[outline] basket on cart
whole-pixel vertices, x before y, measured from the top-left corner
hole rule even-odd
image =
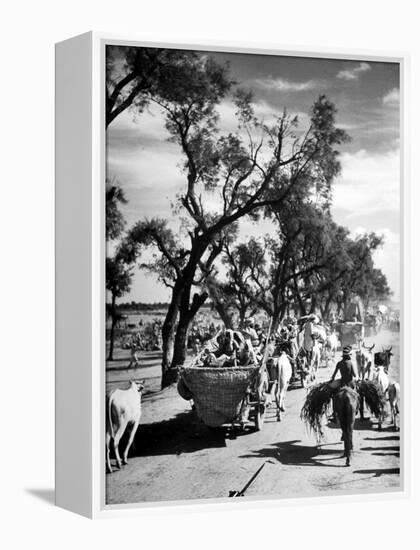
[[[193,400],[198,417],[209,427],[217,427],[226,424],[238,423],[243,425],[248,418],[254,417],[257,429],[260,429],[264,418],[265,408],[263,393],[260,389],[261,383],[261,368],[257,366],[219,368],[207,367],[192,367],[181,368],[178,386],[178,391],[183,398]]]

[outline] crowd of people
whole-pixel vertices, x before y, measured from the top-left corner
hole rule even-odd
[[[194,350],[196,357],[195,366],[222,367],[247,366],[253,364],[260,364],[265,353],[267,358],[279,356],[282,352],[286,353],[292,365],[293,376],[296,376],[299,355],[303,354],[308,364],[311,360],[315,341],[325,340],[327,332],[320,325],[320,319],[314,314],[299,319],[287,317],[275,331],[269,334],[271,327],[255,322],[254,318],[249,318],[242,327],[236,330],[228,329],[221,329],[213,338],[209,340],[199,349]]]
[[[302,356],[310,363],[316,341],[325,350],[329,337],[343,320],[332,314],[328,323],[322,323],[316,313],[300,317],[286,317],[269,337],[269,342],[266,341],[269,330],[269,324],[267,320],[260,322],[253,318],[249,318],[237,329],[226,329],[223,324],[217,323],[203,314],[198,314],[189,332],[187,344],[198,364],[206,366],[244,366],[260,362],[267,346],[268,356],[277,356],[284,351],[290,359],[295,376],[298,358]],[[147,322],[140,318],[138,325],[138,331],[129,333],[122,337],[121,348],[130,350],[130,367],[140,365],[140,351],[158,351],[162,349],[162,321],[159,317]],[[375,314],[375,319],[380,318],[382,323],[395,327],[399,322],[399,315],[391,311],[387,316],[378,310]],[[355,324],[360,324],[356,311],[352,320]]]

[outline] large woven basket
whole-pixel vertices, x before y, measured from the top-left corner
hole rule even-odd
[[[193,367],[187,367],[181,370],[181,380],[192,396],[198,417],[209,427],[216,427],[239,420],[242,406],[247,395],[247,391],[255,382],[259,369],[257,365],[247,367],[221,368]]]

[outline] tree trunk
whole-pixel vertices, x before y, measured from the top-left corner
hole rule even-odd
[[[180,318],[177,329],[174,342],[174,350],[172,362],[171,369],[176,372],[176,369],[184,364],[187,354],[187,339],[189,327],[191,319],[189,319],[189,315],[187,312],[186,314],[180,313]]]
[[[220,302],[214,302],[214,307],[219,316],[224,324],[226,329],[233,329],[233,318],[232,314],[228,311],[224,304]]]
[[[193,242],[188,262],[182,272],[178,277],[173,290],[173,295],[172,302],[179,317],[174,339],[173,342],[173,354],[171,364],[162,362],[162,378],[161,385],[162,389],[173,383],[177,380],[178,368],[184,364],[187,350],[186,348],[188,332],[190,324],[195,315],[208,296],[206,292],[200,295],[194,294],[192,302],[190,307],[190,302],[191,290],[194,280],[196,269],[209,243],[209,239],[203,239],[197,236],[197,240]],[[168,320],[168,325],[165,333],[169,344],[171,329],[173,332],[176,322],[176,316],[170,319],[170,313],[175,313],[168,311],[165,321]]]
[[[111,322],[110,341],[110,345],[109,352],[107,360],[109,361],[113,361],[114,341],[115,336],[116,314],[116,296],[114,292],[112,292],[111,313]]]
[[[278,333],[277,332],[279,327],[280,321],[280,312],[279,308],[275,308],[273,312],[272,319],[272,334]]]
[[[171,366],[173,355],[176,322],[179,311],[180,291],[175,287],[173,291],[172,299],[167,312],[162,328],[162,370],[161,389],[175,382],[177,374],[172,372]]]
[[[183,296],[181,300],[179,319],[174,342],[174,350],[171,369],[176,372],[178,368],[184,364],[187,354],[187,339],[190,325],[200,307],[203,305],[208,296],[206,292],[200,295],[195,293],[190,307],[189,303],[189,299],[191,287],[184,286]]]
[[[239,309],[239,327],[243,328],[245,325],[246,312],[247,308],[242,306],[240,306]]]
[[[321,311],[324,322],[328,322],[329,317],[330,313],[332,297],[330,296],[328,296],[327,300],[326,298],[325,306],[323,309],[321,305]]]

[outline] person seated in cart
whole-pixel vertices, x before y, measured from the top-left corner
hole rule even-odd
[[[288,326],[289,338],[291,345],[291,356],[295,359],[297,355],[299,350],[298,343],[298,329],[297,320],[293,319],[289,324]]]
[[[196,365],[198,366],[218,368],[229,366],[234,366],[236,359],[236,352],[231,356],[223,354],[218,357],[216,355],[207,345],[203,351],[200,361]]]
[[[260,349],[263,341],[264,335],[264,334],[262,326],[260,324],[256,323],[254,327],[256,333],[258,338]]]
[[[234,352],[238,352],[240,348],[240,345],[238,341],[238,332],[230,329],[227,329],[219,335],[217,339],[218,347],[219,345],[216,355],[221,355],[223,354],[230,355]]]
[[[245,339],[250,340],[251,343],[254,348],[258,347],[260,343],[260,339],[255,329],[255,322],[253,318],[249,318],[245,323],[245,327],[242,330],[242,334],[244,335]]]

